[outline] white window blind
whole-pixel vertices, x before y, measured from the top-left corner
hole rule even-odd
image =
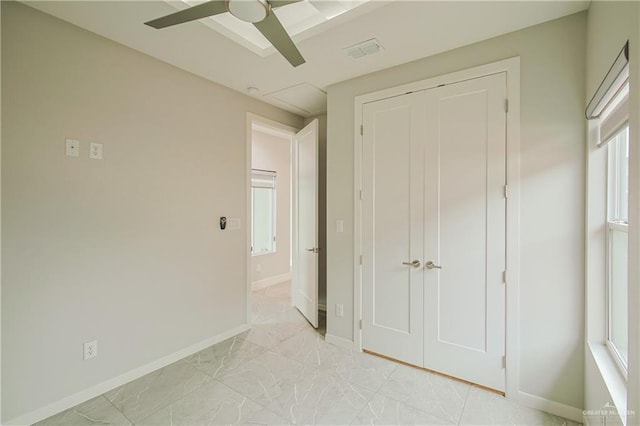
[[[276,172],[272,171],[253,169],[252,172],[252,188],[270,188],[275,189],[276,176]]]
[[[602,112],[600,120],[600,127],[599,131],[600,135],[600,142],[596,145],[600,147],[605,145],[612,140],[616,133],[617,133],[628,124],[629,110],[629,84],[627,79],[623,86],[618,90],[616,95],[611,100],[608,107]]]

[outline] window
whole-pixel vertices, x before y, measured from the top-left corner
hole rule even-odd
[[[586,249],[586,322],[585,335],[590,356],[595,363],[595,368],[604,385],[603,391],[608,394],[607,421],[625,424],[628,391],[627,373],[628,345],[628,331],[633,328],[628,319],[628,287],[627,266],[631,267],[634,262],[628,262],[629,220],[628,205],[636,205],[632,195],[635,182],[629,180],[629,146],[635,143],[633,131],[629,131],[629,59],[627,42],[620,51],[587,105],[585,112],[587,123],[587,147],[588,153],[586,183],[587,194],[585,243]],[[590,415],[595,420],[602,422],[601,418]]]
[[[628,342],[627,292],[628,238],[628,203],[629,195],[628,191],[629,181],[628,175],[629,161],[629,129],[628,124],[621,129],[607,142],[608,146],[607,233],[607,257],[608,281],[607,285],[608,325],[607,344],[624,372],[627,370]]]
[[[252,222],[251,245],[252,256],[276,252],[276,172],[272,171],[258,170],[254,169],[252,172]]]
[[[626,378],[628,354],[628,321],[627,296],[628,282],[627,278],[628,256],[628,215],[629,193],[629,145],[628,102],[629,85],[627,80],[618,90],[607,107],[603,111],[600,124],[601,146],[607,148],[607,164],[606,269],[607,330],[606,343],[614,359]]]

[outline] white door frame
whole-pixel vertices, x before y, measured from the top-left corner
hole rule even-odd
[[[362,316],[362,266],[360,260],[362,252],[362,210],[361,206],[363,138],[361,132],[363,104],[416,91],[424,90],[506,71],[507,79],[508,112],[506,121],[507,155],[506,180],[508,188],[506,224],[506,263],[507,273],[506,296],[506,397],[517,399],[519,386],[519,293],[520,189],[520,56],[504,60],[382,90],[355,97],[354,148],[354,249],[353,257],[354,271],[354,318],[353,325],[354,347],[358,350],[362,350],[362,338],[360,327]]]
[[[252,272],[251,268],[252,264],[251,241],[252,228],[251,217],[251,186],[252,164],[252,135],[254,125],[271,129],[285,137],[290,137],[290,149],[293,149],[293,139],[299,129],[258,115],[253,113],[247,113],[246,126],[246,169],[245,173],[246,203],[246,252],[246,287],[247,295],[246,299],[247,303],[246,308],[246,324],[251,326],[252,298],[252,281],[251,276]],[[295,197],[295,193],[296,183],[292,176],[292,196]],[[295,227],[291,227],[292,237],[292,241],[295,241],[294,237]],[[296,219],[291,215],[291,222]],[[293,264],[297,263],[294,257]],[[289,249],[293,251],[293,246]]]

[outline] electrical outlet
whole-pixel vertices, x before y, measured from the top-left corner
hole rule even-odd
[[[102,160],[103,156],[103,145],[99,143],[95,143],[91,142],[90,145],[89,156],[91,159]]]
[[[84,358],[82,359],[87,360],[96,357],[98,353],[98,344],[97,339],[93,341],[84,343]]]
[[[343,317],[344,315],[344,309],[343,304],[336,304],[336,316],[339,317]]]
[[[261,272],[262,270],[261,264],[256,264],[256,270],[257,272]]]

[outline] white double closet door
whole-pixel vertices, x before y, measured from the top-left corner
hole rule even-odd
[[[505,286],[502,275],[505,270],[506,168],[506,73],[500,73],[475,79],[368,103],[363,106],[362,219],[363,264],[362,269],[362,344],[364,349],[502,391],[505,387]]]

